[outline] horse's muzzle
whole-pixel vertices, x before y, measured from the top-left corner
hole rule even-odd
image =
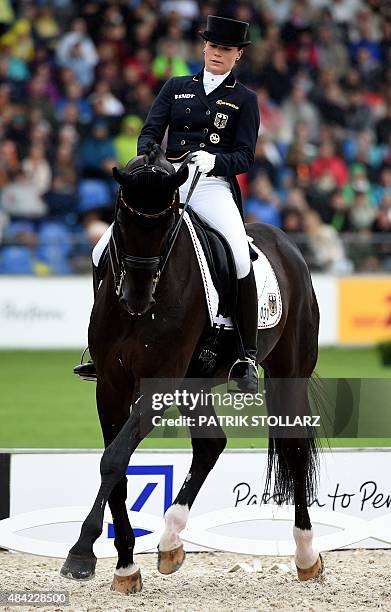
[[[121,306],[129,315],[134,316],[141,316],[147,313],[156,302],[153,297],[148,303],[142,302],[137,302],[129,304],[125,298],[121,297],[119,301]]]

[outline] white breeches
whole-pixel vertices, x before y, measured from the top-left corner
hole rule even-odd
[[[95,246],[92,252],[92,258],[94,266],[98,266],[100,259],[105,248],[109,241],[111,236],[112,224],[104,233],[99,240]]]
[[[234,201],[228,181],[225,177],[206,176],[202,174],[192,195],[189,204],[200,217],[225,237],[231,247],[236,267],[236,271],[238,279],[246,277],[250,271],[250,263],[249,248],[243,222],[238,209]],[[111,226],[103,235],[94,248],[92,256],[94,265],[98,265],[101,256],[111,236]],[[196,168],[194,164],[189,164],[189,179],[179,188],[180,194],[180,202],[184,203]],[[180,164],[175,163],[174,166],[177,170]]]

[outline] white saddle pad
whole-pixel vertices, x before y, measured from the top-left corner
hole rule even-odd
[[[258,255],[257,260],[253,262],[253,267],[256,280],[258,299],[258,329],[262,329],[271,328],[277,325],[281,318],[282,310],[282,301],[277,279],[273,269],[269,261],[262,251],[253,244],[253,248]],[[185,213],[184,219],[188,228],[194,247],[203,280],[206,300],[210,318],[211,325],[220,325],[224,324],[227,329],[233,329],[231,318],[225,318],[217,314],[219,299],[217,291],[213,283],[206,258],[191,221],[189,215]],[[253,243],[253,239],[248,236],[248,241]]]

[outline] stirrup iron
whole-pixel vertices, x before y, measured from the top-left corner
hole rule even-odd
[[[86,361],[88,362],[83,362],[84,357],[89,347],[87,346],[84,350],[81,357],[79,364],[73,368],[73,373],[83,380],[94,382],[97,382],[96,370],[92,360]]]
[[[243,358],[239,358],[234,362],[229,371],[227,379],[227,392],[230,393],[239,393],[237,392],[256,394],[259,390],[259,382],[258,369],[255,361],[249,357],[245,357]],[[235,378],[235,369],[239,369]],[[234,372],[234,376],[232,376],[232,372]]]

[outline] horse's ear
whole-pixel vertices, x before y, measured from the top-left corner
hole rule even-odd
[[[121,185],[125,185],[128,181],[128,174],[125,172],[121,170],[116,167],[113,167],[112,170],[113,178]]]
[[[176,187],[178,187],[182,185],[188,179],[189,173],[189,169],[187,164],[185,164],[180,167],[174,176],[175,176],[175,181]]]
[[[177,173],[172,174],[164,177],[163,180],[165,184],[170,186],[174,190],[175,190],[184,183],[187,179],[189,175],[188,165],[182,167],[184,168],[179,168]]]

